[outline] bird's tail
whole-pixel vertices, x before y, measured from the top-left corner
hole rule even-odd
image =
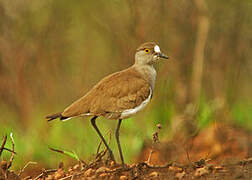
[[[70,118],[68,117],[62,116],[62,115],[61,111],[60,113],[57,113],[46,116],[47,121],[51,121],[58,118],[61,120],[64,120]]]

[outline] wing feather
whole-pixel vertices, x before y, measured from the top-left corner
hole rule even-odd
[[[89,115],[104,116],[112,119],[116,118],[125,110],[134,108],[138,106],[145,100],[149,97],[150,91],[150,85],[146,80],[142,78],[141,74],[132,68],[130,68],[123,71],[118,72],[108,76],[103,79],[95,86],[83,97],[75,102],[67,108],[62,114],[62,115],[67,117],[85,115],[85,114]]]

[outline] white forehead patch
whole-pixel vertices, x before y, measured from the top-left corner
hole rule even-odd
[[[161,52],[159,47],[160,46],[156,45],[155,44],[154,51],[158,53],[159,52]]]

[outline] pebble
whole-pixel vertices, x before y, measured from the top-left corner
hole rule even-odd
[[[199,177],[209,173],[209,169],[208,171],[207,167],[201,167],[203,168],[198,168],[195,172],[194,176]]]
[[[123,175],[121,177],[120,175],[120,180],[127,180],[128,179],[127,176]]]
[[[77,163],[73,168],[74,170],[78,170],[80,167],[79,163],[78,165]]]
[[[183,172],[176,173],[175,177],[179,180],[183,179],[185,175],[185,174],[184,170]]]
[[[170,165],[169,170],[177,172],[182,172],[184,170],[182,168],[173,166],[171,166]]]
[[[157,174],[159,173],[155,171],[151,173],[148,175],[151,177],[158,177],[159,174]]]
[[[53,180],[54,178],[54,176],[52,175],[47,175],[49,176],[45,179],[49,180]]]
[[[109,169],[105,167],[101,167],[97,169],[96,172],[97,173],[104,173],[104,172],[109,170]]]
[[[93,175],[94,171],[92,168],[89,168],[89,169],[85,171],[84,176],[88,177],[92,175]]]
[[[103,178],[109,175],[107,173],[103,173],[98,176],[101,178]]]
[[[68,172],[72,172],[73,170],[74,169],[70,168],[69,167]]]
[[[111,161],[110,164],[111,167],[115,166],[115,162],[113,161]]]
[[[63,178],[65,175],[64,170],[62,169],[58,169],[57,172],[55,172],[54,178],[57,179]]]

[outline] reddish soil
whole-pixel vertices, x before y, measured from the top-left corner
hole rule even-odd
[[[48,180],[61,179],[86,179],[90,180],[101,179],[106,179],[110,180],[117,179],[123,180],[130,179],[213,179],[245,179],[252,180],[252,157],[251,153],[252,143],[252,134],[243,129],[233,127],[224,125],[214,125],[197,134],[197,136],[185,139],[177,134],[173,140],[165,142],[161,141],[154,138],[153,142],[147,142],[142,152],[136,160],[139,163],[122,166],[106,159],[105,151],[101,151],[92,162],[87,163],[81,162],[71,167],[64,167],[62,162],[57,169],[40,169],[32,170],[26,167],[22,173],[16,173],[9,170],[9,162],[1,161],[0,168],[0,180],[5,179],[44,179]],[[150,151],[152,153],[149,159]]]

